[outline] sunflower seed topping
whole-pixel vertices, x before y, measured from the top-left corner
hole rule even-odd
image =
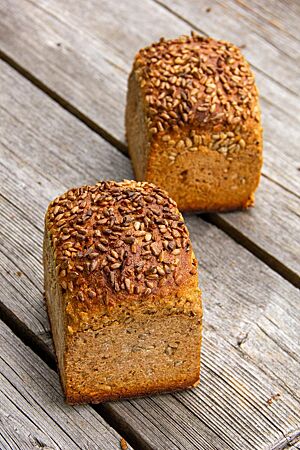
[[[258,95],[253,74],[249,65],[243,56],[239,48],[223,40],[219,41],[192,33],[192,36],[184,36],[171,40],[161,40],[139,51],[134,62],[134,70],[145,98],[147,113],[147,123],[152,136],[156,136],[167,155],[170,166],[176,164],[178,154],[185,151],[192,152],[197,152],[201,146],[207,146],[218,151],[222,158],[227,157],[230,143],[220,135],[219,128],[230,129],[226,137],[231,140],[231,145],[236,144],[235,138],[239,137],[239,146],[231,147],[230,151],[237,151],[246,147],[247,143],[240,135],[243,126],[251,117],[260,122],[260,114],[258,106]],[[178,132],[186,124],[191,126],[192,132],[199,128],[199,124],[208,124],[212,130],[210,134],[188,135],[184,133],[177,141],[173,140],[172,131]]]
[[[46,222],[55,255],[58,277],[61,288],[76,301],[86,305],[102,301],[105,306],[114,293],[127,296],[150,296],[163,286],[172,286],[179,285],[178,273],[182,270],[189,274],[193,269],[191,262],[191,250],[186,250],[189,238],[187,229],[174,201],[169,198],[166,193],[154,185],[144,182],[125,181],[119,183],[106,181],[93,186],[86,186],[72,189],[52,202],[48,209]]]

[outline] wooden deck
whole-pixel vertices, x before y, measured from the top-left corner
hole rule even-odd
[[[111,450],[121,448],[121,437],[126,438],[130,450],[269,450],[300,449],[300,200],[300,62],[300,3],[296,0],[275,2],[271,0],[145,0],[139,1],[87,0],[83,2],[71,0],[0,0],[0,169],[1,173],[0,230],[0,446],[0,450],[61,449]],[[241,46],[253,67],[261,93],[264,127],[264,166],[255,209],[227,214],[190,215],[186,218],[197,257],[200,261],[200,281],[204,298],[204,331],[201,385],[195,389],[184,392],[92,406],[69,407],[64,402],[54,362],[53,349],[43,297],[42,243],[44,214],[49,201],[70,187],[105,179],[133,178],[124,137],[124,112],[128,75],[136,50],[162,36],[171,37],[190,32],[191,28],[218,38],[228,39]]]

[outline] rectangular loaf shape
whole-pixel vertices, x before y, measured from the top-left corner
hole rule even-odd
[[[181,211],[225,211],[244,208],[252,205],[254,201],[254,193],[258,185],[262,166],[262,130],[258,94],[253,74],[249,65],[238,48],[230,43],[194,35],[167,41],[163,39],[139,51],[135,58],[132,71],[129,77],[126,116],[126,132],[130,156],[137,179],[152,182],[165,189],[176,202]]]
[[[169,198],[164,191],[151,184],[131,181],[117,182],[104,182],[71,190],[54,200],[48,208],[45,223],[44,253],[45,287],[47,306],[62,384],[68,403],[98,402],[180,389],[194,386],[199,380],[202,315],[201,294],[198,285],[197,262],[191,247],[188,231],[174,201]]]

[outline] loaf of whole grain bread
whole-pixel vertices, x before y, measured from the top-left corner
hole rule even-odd
[[[174,201],[170,199],[164,191],[146,182],[123,181],[119,182],[101,182],[95,185],[72,189],[52,202],[47,211],[45,221],[44,258],[46,300],[61,378],[67,401],[71,403],[97,402],[190,387],[199,381],[200,350],[202,314],[200,291],[198,287],[197,262],[191,247],[188,231]]]
[[[137,179],[150,181],[165,189],[177,203],[180,210],[215,211],[224,211],[247,207],[253,204],[255,191],[258,185],[262,163],[262,131],[257,89],[252,71],[238,48],[230,43],[192,34],[172,40],[162,40],[139,51],[135,58],[132,71],[129,78],[126,117],[126,132],[130,154]]]

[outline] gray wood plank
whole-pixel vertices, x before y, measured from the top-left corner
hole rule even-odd
[[[233,0],[237,5],[246,9],[248,14],[255,17],[262,18],[270,30],[272,26],[275,33],[284,34],[292,37],[295,41],[300,39],[299,21],[300,11],[300,3],[297,1],[280,0],[276,2],[269,0],[260,1],[258,0],[249,0],[245,1],[237,0]]]
[[[172,449],[235,450],[265,450],[289,431],[295,429],[300,419],[300,394],[297,379],[300,368],[299,358],[295,356],[300,318],[299,293],[294,287],[218,229],[196,216],[187,216],[187,222],[196,253],[200,261],[200,283],[203,289],[205,316],[202,371],[201,385],[193,391],[106,404],[101,407],[101,412],[122,427],[147,449],[156,450]],[[98,179],[132,177],[132,171],[128,159],[6,65],[1,63],[0,77],[2,88],[0,99],[1,131],[0,135],[1,167],[0,261],[2,265],[1,304],[29,331],[36,335],[36,343],[49,348],[49,326],[43,300],[41,249],[44,213],[49,200],[72,185],[94,182]],[[275,401],[271,399],[278,393]]]
[[[299,31],[295,25],[300,14],[299,2],[291,2],[279,0],[276,5],[273,1],[265,0],[259,2],[255,0],[251,0],[246,2],[237,0],[228,0],[229,6],[235,10],[237,17],[241,16],[250,22],[256,33],[262,36],[273,45],[296,60],[299,55],[299,40],[300,36]]]
[[[298,226],[294,219],[299,207],[296,199],[289,192],[279,188],[272,180],[264,179],[257,196],[257,207],[247,215],[223,215],[218,222],[222,228],[224,223],[229,225],[238,231],[241,236],[246,236],[257,246],[264,252],[271,255],[275,262],[273,266],[295,283],[299,282],[300,258],[295,258],[295,253],[293,247],[297,241],[297,236],[299,232]],[[294,138],[296,143],[300,141],[300,127],[295,125],[292,134],[289,128],[282,121],[279,109],[274,106],[270,106],[270,112],[268,124],[273,126],[266,127],[266,133],[265,144],[266,148],[265,155],[265,168],[271,172],[279,184],[285,185],[285,181],[289,180],[289,187],[294,191],[299,184],[298,180],[299,176],[297,157],[295,157],[295,152],[299,154],[294,144]],[[97,109],[97,105],[103,107],[102,114],[114,127],[119,125],[123,120],[123,113],[120,108],[120,101],[117,105],[117,95],[110,95],[116,102],[112,108],[114,113],[119,119],[112,118],[110,114],[106,115],[106,108],[109,103],[108,99],[96,95],[94,89],[86,89],[85,83],[90,77],[92,70],[96,73],[98,69],[106,71],[106,68],[100,64],[101,58],[100,56],[98,68],[95,72],[94,68],[90,67],[90,74],[84,72],[80,80],[82,90],[80,95],[82,99],[91,94],[93,97],[91,107]],[[63,80],[65,76],[70,77],[75,62],[73,52],[68,52],[68,63],[61,58],[60,64],[67,69],[60,76],[60,80]],[[133,58],[128,56],[128,51],[132,53],[132,47],[125,46],[119,49],[118,54],[123,56],[123,68],[127,63],[129,71],[129,61]],[[265,216],[269,216],[273,214],[276,222],[276,227],[271,230],[266,223]],[[112,81],[114,92],[121,82],[125,85],[127,75],[124,68],[122,79]],[[89,158],[85,158],[82,169],[86,171],[93,165],[94,154]],[[51,74],[55,72],[55,68],[50,69],[49,62],[52,59],[47,57],[45,64],[39,64],[39,68],[44,68],[43,70],[51,70]],[[106,96],[108,86],[97,83],[96,89],[102,96],[102,90]],[[89,51],[94,54],[96,51],[94,39],[83,47],[89,47]],[[3,102],[8,105],[11,101],[9,93],[2,92]],[[99,53],[106,52],[112,58],[116,52],[112,53],[104,42],[104,46]],[[40,121],[40,127],[47,127],[37,112],[37,117],[33,119],[33,123]],[[89,33],[96,32],[97,20],[91,23]],[[252,222],[255,221],[255,226],[249,226],[248,216],[253,218]],[[91,13],[87,8],[86,13],[88,17],[87,22],[92,20]],[[46,38],[37,39],[34,45],[40,45]],[[112,35],[112,31],[106,28],[100,32]],[[23,11],[21,20],[30,20]],[[123,42],[125,36],[118,36],[117,42]],[[67,33],[79,26],[77,22],[72,28],[68,28]],[[55,139],[62,139],[63,132],[57,131],[59,134]],[[88,150],[78,148],[78,145],[73,151],[79,152]],[[72,89],[71,87],[72,80],[68,77],[68,89]],[[124,107],[126,86],[124,86],[124,93],[122,101]],[[279,142],[282,148],[287,149],[284,153],[279,148],[277,142]],[[269,94],[273,97],[274,91],[269,86]],[[284,223],[281,219],[283,214],[287,218]],[[70,141],[65,137],[67,141],[64,145],[70,146]],[[77,95],[78,90],[73,89],[73,95]],[[100,164],[98,153],[98,159],[94,160],[96,164]],[[60,82],[58,79],[54,81],[58,87]],[[21,100],[15,99],[16,107]],[[280,102],[283,103],[284,96],[280,96]],[[52,15],[49,19],[54,27]],[[38,51],[34,47],[30,47],[31,51]],[[83,67],[89,67],[89,65],[82,62]],[[65,53],[63,52],[60,57],[65,59]],[[104,34],[98,42],[101,44]],[[139,37],[136,31],[135,40]],[[83,82],[84,75],[88,78]],[[43,16],[38,19],[41,20],[46,17]],[[13,81],[10,81],[11,89]],[[85,50],[81,47],[83,54]],[[278,155],[281,156],[278,162]],[[38,16],[34,16],[36,21]],[[49,33],[51,31],[47,30],[45,32]],[[55,49],[55,54],[57,57],[57,52]],[[109,73],[107,78],[110,79]],[[97,103],[99,98],[100,104]],[[283,266],[287,267],[286,271]],[[88,99],[86,99],[85,106]],[[293,175],[296,174],[297,178]]]
[[[9,3],[12,14],[8,14],[6,2],[2,4],[3,32],[0,36],[3,48],[15,57],[26,68],[67,100],[78,109],[77,113],[86,115],[84,119],[100,126],[102,133],[107,132],[124,147],[123,130],[123,115],[125,102],[127,78],[133,56],[137,49],[159,37],[163,30],[164,34],[174,36],[179,32],[188,32],[190,27],[160,6],[147,0],[140,4],[130,1],[122,6],[108,0],[103,4],[103,14],[94,15],[97,5],[94,0],[85,3],[84,15],[81,11],[82,4],[66,2],[41,2],[37,4],[22,0],[23,7]],[[295,284],[300,285],[299,274],[300,262],[293,247],[299,233],[295,219],[299,213],[299,204],[292,194],[299,195],[299,155],[300,129],[299,125],[300,105],[296,96],[258,71],[257,76],[262,95],[265,130],[264,179],[258,192],[256,208],[247,215],[214,215],[212,220],[253,251],[261,258]],[[197,9],[198,2],[190,2],[185,12],[192,15],[189,19],[197,18],[206,31],[218,36],[222,28],[223,37],[232,37],[226,33],[236,29],[230,26],[218,27]],[[264,219],[274,215],[277,227],[270,228]],[[126,30],[119,26],[119,22],[127,22]],[[177,0],[176,7],[183,5]],[[253,45],[247,50],[252,53]],[[35,33],[28,33],[33,28]],[[282,221],[283,214],[287,219]],[[259,53],[264,54],[261,48]]]
[[[0,445],[1,450],[27,450],[41,448],[52,450],[71,449],[89,450],[102,448],[114,450],[120,448],[120,437],[90,406],[69,406],[64,403],[57,374],[52,370],[34,353],[20,341],[4,323],[0,321]]]
[[[89,0],[83,3],[69,0],[62,3],[58,0],[48,2],[41,0],[37,3],[29,0],[10,0],[9,5],[3,0],[0,4],[0,26],[3,31],[0,35],[0,48],[50,89],[75,108],[79,116],[84,115],[85,120],[94,124],[124,147],[124,110],[128,76],[134,55],[139,48],[156,40],[163,34],[168,37],[190,32],[192,25],[184,22],[158,4],[148,0],[141,2],[130,0],[121,4],[109,0],[101,1],[101,14],[95,14],[99,7],[97,0]],[[300,106],[296,92],[296,84],[300,78],[297,71],[299,66],[292,57],[286,56],[252,30],[251,25],[236,17],[235,11],[228,13],[229,7],[220,6],[210,14],[202,13],[206,2],[193,1],[188,3],[177,0],[167,0],[166,4],[197,26],[201,25],[201,31],[230,40],[240,45],[245,44],[243,37],[247,38],[246,55],[254,65],[261,93],[266,130],[265,175],[294,192],[299,191],[299,153],[295,145],[299,140],[299,128]],[[284,86],[294,87],[295,94]],[[119,25],[126,22],[126,28]],[[292,54],[297,58],[296,49]],[[275,82],[268,75],[275,78]]]
[[[253,66],[260,92],[264,126],[264,138],[265,148],[263,172],[270,178],[299,195],[300,190],[298,169],[300,165],[298,137],[300,112],[299,107],[299,91],[296,80],[300,80],[299,68],[300,52],[300,47],[297,41],[276,30],[270,29],[267,20],[259,20],[250,14],[246,3],[229,0],[225,2],[217,0],[209,1],[202,1],[192,0],[187,3],[182,0],[159,0],[158,3],[163,5],[190,24],[190,26],[215,37],[229,40],[242,47],[245,55]],[[289,59],[290,75],[284,73],[287,67],[282,70],[281,63],[287,55],[283,54],[288,50],[290,51]],[[269,38],[279,39],[283,40],[278,48]],[[277,78],[277,84],[270,81],[264,74]],[[293,90],[293,94],[287,92],[283,87],[288,87]],[[285,42],[284,37],[290,41]]]
[[[261,178],[260,190],[257,195],[255,207],[243,212],[234,212],[227,214],[216,214],[208,215],[211,221],[247,247],[255,254],[268,263],[272,268],[280,273],[284,276],[296,286],[300,287],[299,273],[300,263],[299,259],[300,251],[299,231],[300,225],[299,217],[300,211],[300,203],[299,199],[266,178]],[[282,255],[290,254],[289,262],[285,264],[286,260]],[[263,253],[262,249],[267,250],[267,255]],[[280,232],[275,224],[279,224]]]
[[[205,28],[207,25],[213,27],[215,33],[221,34],[220,26],[225,25],[226,29],[226,33],[230,34],[231,38],[244,47],[253,65],[281,83],[284,78],[284,70],[277,65],[278,59],[282,59],[294,73],[293,77],[288,82],[284,84],[293,90],[297,97],[298,92],[293,80],[297,83],[296,78],[296,73],[298,73],[298,67],[292,67],[299,57],[299,47],[297,38],[289,33],[287,22],[286,27],[272,22],[272,10],[277,9],[275,3],[267,0],[258,1],[228,0],[203,0],[199,2],[192,0],[185,6],[183,0],[157,0],[158,3],[164,5],[182,17],[194,23],[200,15],[202,20],[197,22],[197,26]],[[289,16],[288,23],[293,24],[292,11],[295,14],[298,8],[292,5],[290,6],[286,3],[278,1],[277,3],[284,15]],[[262,54],[268,56],[267,60],[263,58]],[[192,16],[196,12],[196,17]]]

